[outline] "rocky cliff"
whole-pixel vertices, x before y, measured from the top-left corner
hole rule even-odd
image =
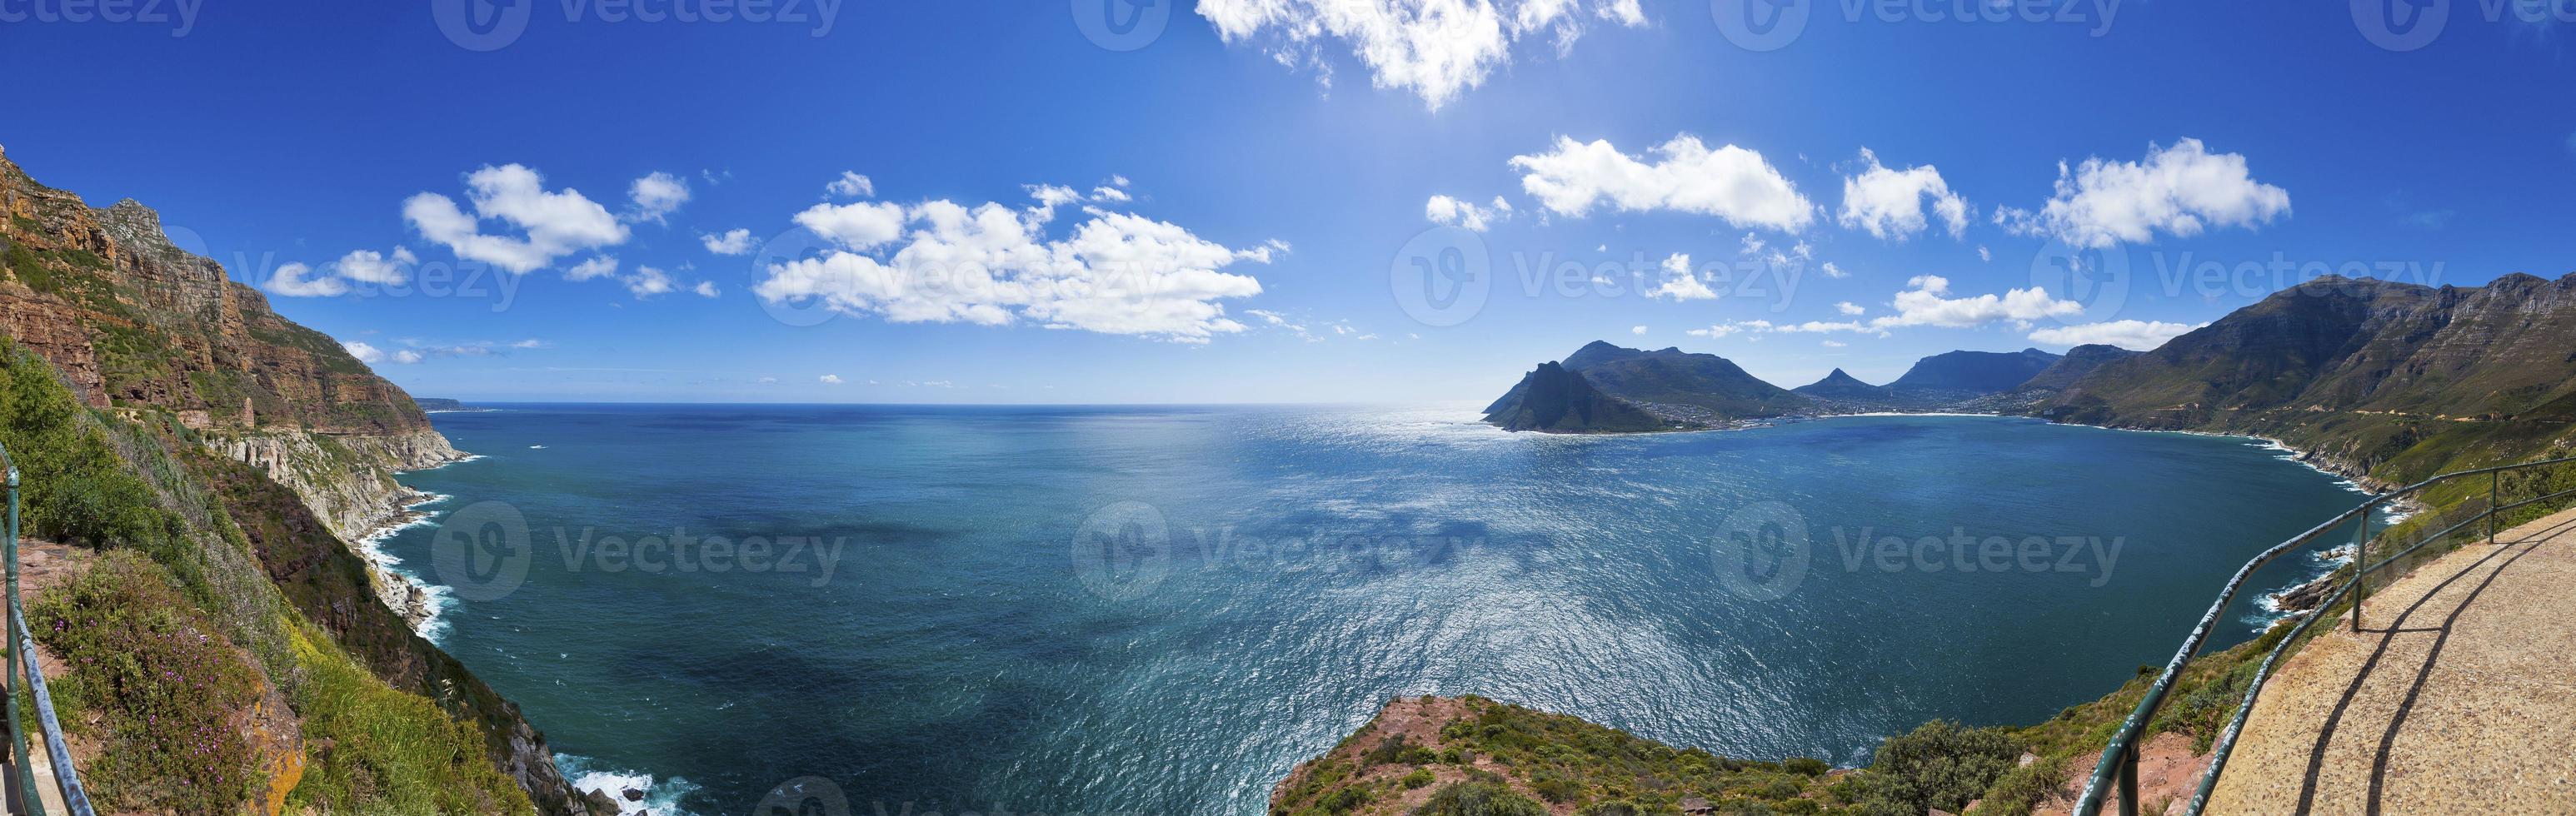
[[[519,781],[541,809],[559,814],[587,810],[557,773],[542,738],[508,703],[414,631],[425,613],[420,592],[381,570],[349,544],[404,516],[420,496],[396,482],[392,473],[464,459],[402,390],[376,375],[331,338],[276,315],[261,292],[229,279],[221,265],[172,244],[155,212],[131,200],[95,209],[70,192],[46,187],[0,156],[0,334],[51,364],[78,403],[154,428],[184,429],[167,438],[188,440],[213,458],[196,466],[234,494],[233,524],[251,537],[281,590],[392,686],[428,697],[485,732],[496,764]],[[359,580],[314,583],[315,576],[345,572]]]
[[[2144,354],[2106,362],[2033,411],[2063,421],[2126,427],[2254,434],[2274,438],[2311,453],[2319,465],[2386,483],[2408,481],[2462,462],[2533,458],[2563,444],[2576,424],[2576,274],[2553,281],[2512,273],[2481,287],[2440,287],[2331,276],[2287,289]]]

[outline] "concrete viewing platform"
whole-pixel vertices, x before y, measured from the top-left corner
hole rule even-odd
[[[2449,553],[2367,597],[2358,634],[2341,618],[2290,658],[2263,690],[2207,810],[2214,814],[2424,814],[2479,813],[2576,814],[2576,509],[2501,533],[2495,546],[2479,542]]]

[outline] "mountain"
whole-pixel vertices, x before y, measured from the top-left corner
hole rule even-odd
[[[2011,390],[2018,392],[2046,391],[2051,392],[2061,391],[2105,364],[2135,356],[2141,353],[2105,344],[2088,344],[2073,347],[2053,364]]]
[[[2010,353],[1965,351],[1954,351],[1922,358],[1904,375],[1887,387],[1900,397],[1911,400],[1956,399],[2009,391],[2038,375],[2059,360],[2060,356],[2032,348]]]
[[[1648,351],[1626,348],[1595,340],[1565,359],[1563,366],[1578,373],[1604,393],[1623,399],[1654,414],[1707,425],[1742,419],[1774,417],[1814,410],[1812,401],[1753,376],[1730,361],[1715,355],[1683,352],[1677,348]]]
[[[1886,400],[1890,395],[1887,387],[1871,385],[1851,376],[1837,367],[1828,375],[1816,382],[1790,390],[1794,393],[1825,400]]]
[[[114,674],[107,659],[57,660],[69,688],[120,689],[119,694],[75,699],[66,718],[110,723],[115,736],[92,769],[107,774],[103,804],[119,812],[276,812],[290,789],[320,812],[394,809],[581,814],[595,809],[563,779],[543,738],[510,702],[417,632],[429,608],[427,595],[349,544],[384,524],[412,519],[405,506],[422,498],[391,475],[462,458],[409,397],[326,336],[277,315],[259,291],[230,279],[222,265],[172,245],[155,212],[131,200],[95,209],[74,194],[40,184],[4,155],[0,158],[0,406],[0,433],[27,472],[30,537],[67,544],[66,561],[87,561],[81,616],[62,617],[39,638],[58,638],[77,622],[114,621],[127,605],[193,629],[204,654],[115,657],[117,661],[229,664],[243,689],[266,695],[214,713],[156,708],[148,719],[121,708],[140,699],[209,700]],[[112,785],[119,768],[153,773],[258,765],[270,784],[246,802],[222,800],[240,787],[217,777]],[[212,757],[165,763],[153,750],[230,751],[231,732],[255,747],[239,766]],[[56,639],[48,649],[81,649],[90,641]]]
[[[421,411],[450,411],[465,410],[466,406],[460,400],[440,398],[414,398],[414,402]]]
[[[1561,433],[1621,433],[1675,430],[1676,424],[1648,413],[1628,403],[1598,391],[1585,377],[1556,362],[1544,362],[1522,379],[1520,383],[1486,409],[1485,421],[1511,431],[1537,431]]]
[[[2553,281],[2512,273],[2481,287],[2441,287],[2329,276],[2286,289],[2151,351],[2100,365],[2033,412],[2054,419],[2103,425],[2262,434],[2317,453],[2350,471],[2402,482],[2455,462],[2534,458],[2565,437],[2576,417],[2576,274]]]

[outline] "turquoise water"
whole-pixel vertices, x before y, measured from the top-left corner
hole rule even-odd
[[[515,405],[434,418],[459,447],[488,458],[403,477],[441,500],[440,521],[495,519],[502,503],[525,519],[527,539],[460,560],[432,524],[402,531],[381,544],[404,570],[450,585],[438,638],[542,727],[579,776],[634,785],[652,777],[654,803],[704,814],[748,812],[774,785],[815,776],[840,789],[855,810],[1256,814],[1290,765],[1327,748],[1395,694],[1477,693],[1573,714],[1723,755],[1863,761],[1876,739],[1939,716],[1978,724],[2034,722],[2112,689],[2142,664],[2161,664],[2227,575],[2249,555],[2356,502],[2348,488],[2249,440],[2109,431],[1990,417],[1853,417],[1726,432],[1607,439],[1503,434],[1456,411],[1337,408],[1045,408]],[[666,546],[679,533],[738,541],[731,559]],[[2306,576],[2315,564],[2290,558],[2256,582],[2274,588]],[[741,562],[753,537],[771,542],[760,570]],[[2251,636],[2252,626],[2230,625],[2214,649]],[[825,541],[790,555],[790,538]]]

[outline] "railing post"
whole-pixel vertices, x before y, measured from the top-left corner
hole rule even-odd
[[[22,725],[23,721],[16,692],[23,685],[21,645],[24,641],[16,627],[19,571],[18,555],[20,524],[20,473],[12,461],[6,466],[7,520],[7,541],[5,547],[6,591],[5,610],[9,615],[6,667],[7,673],[6,709],[12,763],[22,807],[29,813],[41,813],[41,803],[31,771],[30,754]]]
[[[2361,619],[2366,592],[2365,573],[2368,566],[2367,545],[2370,539],[2370,529],[2371,505],[2365,503],[2357,523],[2353,557],[2354,574],[2352,584],[2353,606],[2351,614],[2352,631],[2357,634],[2361,631]]]
[[[2501,469],[2491,472],[2491,478],[2490,501],[2487,513],[2488,539],[2491,546],[2496,544],[2498,523],[2496,518],[2500,504],[2500,479]]]
[[[2140,809],[2138,786],[2138,764],[2139,758],[2138,747],[2132,743],[2123,750],[2118,771],[2117,781],[2120,800],[2119,812],[2121,816],[2138,816]]]

